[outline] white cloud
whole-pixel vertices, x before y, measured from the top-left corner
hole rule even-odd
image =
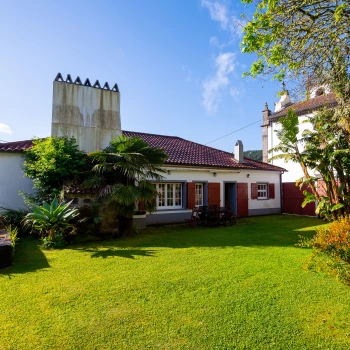
[[[12,134],[12,131],[8,125],[1,123],[0,124],[0,133]]]
[[[230,13],[230,9],[224,2],[218,1],[202,0],[201,5],[209,11],[209,14],[212,20],[219,22],[222,29],[229,32],[235,36],[240,37],[242,36],[243,21],[234,15]],[[217,38],[211,38],[211,42],[217,40],[214,44],[218,44]]]
[[[202,102],[207,112],[211,114],[216,113],[221,96],[222,90],[230,84],[229,75],[234,71],[235,65],[235,54],[231,52],[227,52],[219,55],[216,59],[215,63],[216,69],[216,74],[212,77],[207,79],[203,84]]]
[[[222,28],[222,29],[226,30],[228,28],[229,22],[229,15],[227,6],[225,4],[217,2],[213,2],[208,0],[202,0],[201,5],[202,3],[202,6],[208,9],[211,19],[219,22]]]

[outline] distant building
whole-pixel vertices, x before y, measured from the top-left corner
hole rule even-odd
[[[303,132],[307,129],[312,129],[311,123],[306,121],[313,115],[315,111],[325,106],[334,106],[337,104],[335,94],[331,92],[328,88],[322,87],[315,87],[310,90],[310,97],[304,101],[293,103],[290,98],[289,92],[283,84],[283,90],[279,101],[275,105],[274,113],[270,111],[266,103],[265,108],[262,112],[263,117],[262,134],[263,162],[267,162],[267,160],[275,155],[273,152],[269,153],[271,149],[277,146],[280,142],[275,132],[281,127],[277,122],[282,118],[286,118],[288,110],[294,109],[299,119],[299,133],[298,137],[301,138]],[[308,215],[314,215],[314,206],[310,206],[304,210],[300,207],[303,197],[301,191],[295,192],[295,181],[304,176],[300,164],[291,162],[286,162],[282,159],[278,160],[272,160],[270,164],[276,166],[283,167],[288,171],[282,174],[282,180],[285,190],[283,193],[284,199],[284,212],[286,212],[286,206],[290,207],[289,212],[294,214],[297,213],[302,214],[306,211]],[[297,199],[298,204],[291,204],[289,203],[292,198]],[[309,169],[310,175],[316,175],[312,169]],[[300,144],[300,150],[303,151],[303,146]],[[292,190],[293,194],[290,193]],[[293,197],[298,196],[298,198]]]

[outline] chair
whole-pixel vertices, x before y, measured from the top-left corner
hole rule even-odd
[[[199,219],[199,209],[200,208],[196,207],[192,209],[192,211],[190,219],[188,219],[184,220],[189,224],[190,227],[196,227],[198,223]]]
[[[207,224],[211,227],[218,226],[220,221],[219,213],[217,209],[217,205],[213,205],[209,206],[207,217]]]
[[[225,227],[227,224],[228,221],[232,227],[232,224],[236,224],[235,216],[233,211],[231,207],[224,207],[226,208],[222,210],[221,219],[220,217],[221,224],[222,222]]]

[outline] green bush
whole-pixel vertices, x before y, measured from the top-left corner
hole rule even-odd
[[[18,210],[2,208],[0,208],[4,210],[0,213],[0,224],[5,227],[7,227],[11,226],[12,228],[16,227],[18,230],[18,235],[20,236],[24,235],[28,235],[31,231],[29,227],[24,227],[22,223],[23,219],[28,213],[28,211],[22,209]]]
[[[34,206],[32,212],[26,215],[23,221],[24,226],[31,227],[40,232],[49,238],[53,244],[59,240],[65,230],[70,228],[74,228],[74,224],[69,222],[79,215],[79,212],[77,208],[73,208],[70,206],[72,202],[66,203],[59,203],[56,198],[49,204],[45,201],[42,206]]]
[[[316,235],[310,239],[305,238],[300,236],[300,242],[296,245],[303,247],[312,248],[313,252],[312,256],[305,266],[308,268],[320,271],[328,271],[338,279],[350,284],[350,218],[345,217],[335,221],[326,226],[316,228]]]

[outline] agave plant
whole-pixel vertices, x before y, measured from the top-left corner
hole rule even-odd
[[[41,232],[46,232],[51,241],[54,241],[56,236],[56,232],[60,231],[73,226],[69,221],[79,215],[79,212],[77,208],[71,208],[70,206],[72,202],[66,203],[59,203],[56,198],[49,204],[44,201],[42,206],[34,206],[31,213],[29,213],[24,217],[23,222],[26,227],[30,225]]]

